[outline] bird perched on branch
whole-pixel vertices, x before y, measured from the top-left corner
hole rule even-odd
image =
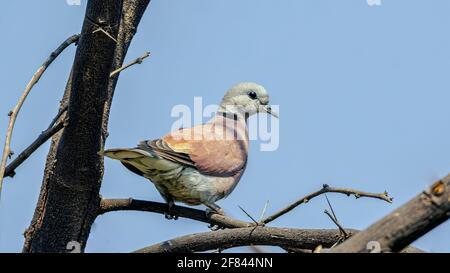
[[[207,123],[189,128],[179,129],[159,139],[140,142],[136,148],[122,148],[110,149],[103,152],[105,156],[118,160],[131,171],[150,180],[155,186],[169,206],[169,212],[175,201],[180,201],[190,205],[198,205],[203,204],[215,212],[223,214],[223,210],[215,202],[229,195],[238,183],[246,168],[249,144],[247,126],[248,117],[260,112],[266,112],[278,118],[269,105],[269,95],[263,86],[253,83],[240,83],[230,88],[223,98],[215,116]],[[166,218],[174,218],[169,213]]]

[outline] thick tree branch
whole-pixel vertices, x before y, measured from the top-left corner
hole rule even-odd
[[[221,250],[234,247],[263,245],[280,247],[289,252],[293,252],[310,253],[319,246],[326,250],[322,252],[330,252],[329,248],[333,246],[343,238],[340,229],[313,229],[279,228],[258,226],[257,227],[237,228],[210,232],[198,233],[179,237],[172,239],[137,250],[136,253],[186,253],[207,251],[219,249]],[[406,253],[423,253],[425,252],[415,247],[409,246],[399,252]],[[344,229],[348,236],[354,236],[360,231],[352,229]]]
[[[129,210],[134,211],[145,211],[163,214],[169,212],[168,204],[150,201],[136,200],[130,198],[128,199],[105,199],[101,200],[98,214],[100,215],[108,212]],[[212,213],[213,214],[208,214],[203,210],[179,206],[176,205],[171,208],[170,213],[173,213],[180,217],[188,218],[194,220],[220,226],[226,228],[233,228],[253,226],[255,224],[237,220],[236,220],[226,216]]]
[[[298,206],[305,203],[309,202],[313,198],[325,193],[340,193],[344,194],[348,196],[353,194],[357,198],[364,197],[380,199],[390,203],[392,202],[393,198],[389,196],[387,192],[381,193],[372,193],[346,188],[339,188],[331,187],[325,184],[322,189],[307,195],[283,209],[272,215],[266,218],[261,221],[262,224],[266,224],[273,221],[283,215],[289,212]]]
[[[44,131],[25,149],[6,167],[4,176],[7,177],[7,176],[12,177],[15,175],[15,169],[18,167],[32,154],[43,144],[54,135],[60,131],[64,126],[65,122],[63,121],[58,122],[55,126],[55,124],[61,116],[63,114],[64,114],[67,108],[63,108],[56,116],[52,121],[47,129]]]
[[[334,248],[331,252],[369,252],[371,248],[367,247],[369,242],[379,245],[382,252],[395,252],[405,247],[443,222],[450,218],[450,174],[447,177],[434,183],[431,187],[421,193],[410,201],[405,204],[348,240]]]
[[[334,243],[340,239],[340,231],[335,229],[334,230],[322,229],[301,229],[264,227],[259,226],[255,227],[230,229],[212,232],[207,232],[188,235],[169,240],[147,247],[137,250],[136,253],[163,253],[172,252],[183,253],[207,251],[217,249],[224,249],[241,246],[258,245],[265,245],[303,249],[313,249],[320,245],[324,247],[331,247]],[[345,230],[350,236],[357,231],[351,230]]]
[[[97,215],[100,200],[99,193],[103,172],[103,158],[96,153],[103,147],[106,138],[109,113],[113,95],[119,74],[109,77],[111,72],[122,66],[128,48],[150,0],[88,0],[86,14],[80,41],[72,69],[61,104],[60,109],[68,106],[68,125],[52,137],[52,143],[47,158],[44,177],[37,206],[31,223],[25,234],[24,252],[65,252],[68,241],[78,241],[83,252],[93,222]],[[60,217],[53,217],[56,213]]]
[[[54,51],[50,55],[33,76],[29,82],[26,87],[14,108],[8,114],[10,118],[9,122],[1,161],[0,166],[0,197],[2,188],[4,175],[5,175],[6,165],[8,157],[11,157],[12,153],[10,146],[13,131],[16,120],[21,108],[27,97],[36,83],[38,82],[45,71],[58,56],[70,45],[77,42],[79,38],[79,35],[73,35],[67,39]]]

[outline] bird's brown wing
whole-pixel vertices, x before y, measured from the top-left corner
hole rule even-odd
[[[195,162],[191,160],[188,154],[182,152],[178,152],[174,150],[162,139],[155,139],[157,140],[144,141],[146,142],[142,143],[137,147],[142,148],[144,148],[141,146],[146,145],[153,150],[152,151],[156,153],[159,157],[172,161],[185,165],[192,167],[195,167]]]
[[[215,138],[216,136],[210,134],[216,134],[215,130],[195,130],[199,127],[182,129],[174,133],[169,134],[160,139],[145,142],[157,155],[165,159],[169,160],[198,169],[201,173],[216,176],[232,176],[245,167],[247,158],[247,144],[245,140],[240,140],[234,139],[230,140]],[[210,125],[201,125],[205,127]]]

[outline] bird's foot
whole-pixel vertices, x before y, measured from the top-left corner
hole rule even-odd
[[[221,225],[215,224],[211,224],[207,227],[212,231],[224,230],[225,228],[226,227]]]
[[[205,212],[208,218],[209,217],[214,214],[225,215],[225,214],[224,210],[217,205],[213,203],[209,203],[204,205],[208,206],[207,207],[205,211]],[[222,230],[220,229],[225,229],[225,226],[220,225],[216,224],[211,224],[207,227],[213,231]]]
[[[178,219],[178,215],[165,212],[164,215],[166,219],[171,220],[176,220]]]
[[[209,216],[213,214],[216,214],[225,215],[225,213],[223,209],[219,206],[214,203],[208,203],[204,205],[208,206],[207,207],[205,211],[208,217]]]
[[[168,211],[164,213],[165,218],[169,220],[176,220],[178,219],[178,215],[175,213],[173,209],[174,203],[175,202],[171,201],[169,202],[168,203]]]

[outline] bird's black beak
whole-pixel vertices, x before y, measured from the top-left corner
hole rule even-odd
[[[264,112],[265,112],[277,118],[279,118],[279,117],[278,113],[273,110],[270,105],[266,105],[262,106]]]

